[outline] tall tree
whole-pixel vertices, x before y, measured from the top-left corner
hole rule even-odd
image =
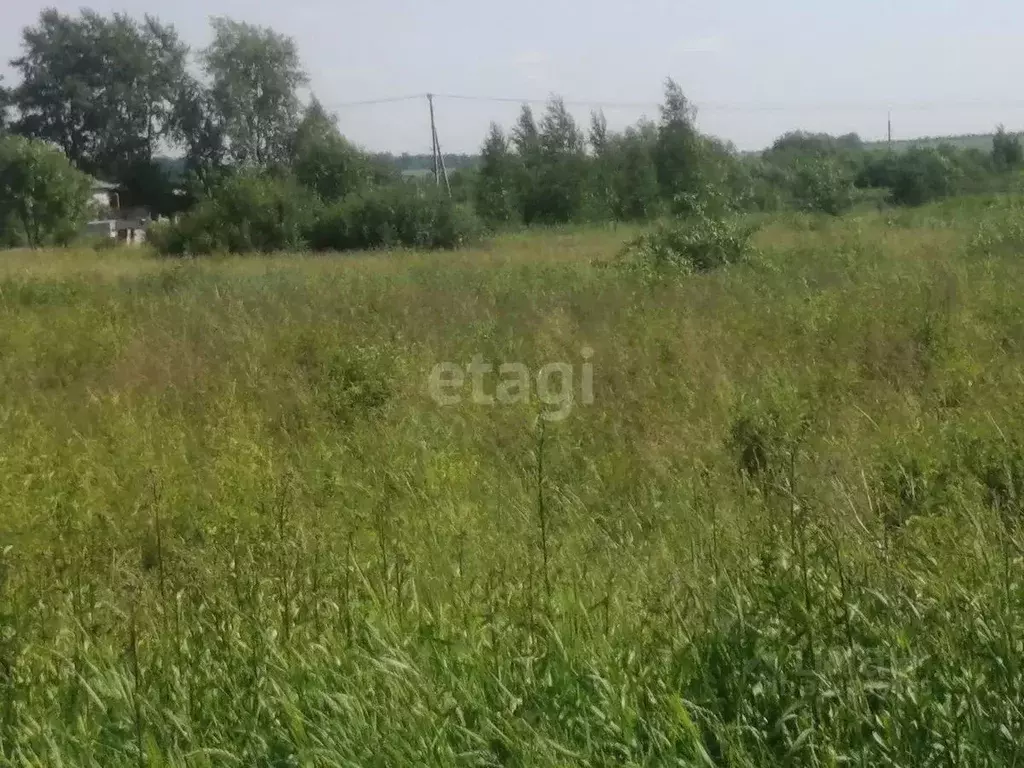
[[[518,159],[515,189],[515,197],[518,203],[520,216],[524,222],[528,224],[539,218],[536,197],[536,190],[541,163],[541,154],[539,130],[532,109],[528,104],[524,104],[511,134],[511,145],[515,150]]]
[[[657,176],[662,195],[677,211],[686,210],[692,203],[693,197],[699,194],[701,188],[700,167],[701,159],[699,134],[695,126],[696,111],[675,81],[670,78],[665,82],[665,101],[661,108],[661,117],[656,154]]]
[[[555,97],[549,103],[541,122],[539,136],[541,163],[535,190],[535,201],[540,220],[556,223],[568,222],[579,217],[582,213],[587,179],[587,160],[584,136],[560,97]]]
[[[230,157],[242,165],[266,166],[286,161],[299,117],[300,105],[297,90],[307,82],[294,39],[269,29],[220,17],[212,20],[214,40],[202,55],[211,84],[211,101],[222,125]]]
[[[196,196],[210,192],[227,161],[225,127],[209,91],[198,82],[191,79],[182,91],[175,109],[174,125],[176,140],[185,147],[185,170],[190,186],[195,187]]]
[[[297,180],[327,202],[341,200],[345,195],[372,185],[379,175],[376,162],[345,139],[338,130],[334,117],[327,113],[319,101],[313,97],[296,130],[292,146],[291,164]]]
[[[657,213],[659,192],[657,173],[654,157],[657,145],[658,133],[657,128],[652,122],[640,122],[634,127],[629,127],[621,137],[616,137],[611,150],[614,173],[612,179],[613,197],[615,204],[613,211],[615,218],[622,220],[644,220],[652,217]]]
[[[22,55],[10,62],[21,76],[21,82],[13,92],[13,101],[20,116],[15,130],[24,135],[45,140],[60,146],[75,165],[91,173],[118,178],[137,163],[150,161],[161,142],[171,136],[173,125],[173,108],[186,77],[187,47],[180,41],[174,28],[148,16],[140,22],[120,13],[107,18],[87,9],[78,17],[66,16],[51,8],[41,13],[38,25],[23,30]]]
[[[539,131],[530,105],[523,104],[520,114],[512,133],[512,143],[518,154],[526,164],[535,164],[539,158],[540,144]]]
[[[89,200],[90,188],[88,178],[72,166],[60,150],[40,141],[17,136],[0,137],[0,222],[15,222],[30,247],[34,248],[49,243],[65,243],[75,234],[85,217]]]
[[[614,217],[615,202],[613,186],[614,168],[613,136],[609,136],[607,121],[603,111],[599,110],[591,112],[591,126],[589,136],[589,143],[593,151],[593,159],[588,187],[588,207],[591,217],[600,220]]]
[[[589,137],[589,142],[596,155],[600,155],[605,148],[607,144],[609,133],[607,120],[602,110],[592,111],[591,118],[591,127]]]
[[[482,148],[480,166],[474,191],[476,210],[481,219],[490,226],[497,227],[506,226],[518,217],[516,198],[516,183],[518,171],[518,158],[511,153],[508,139],[498,124],[492,123],[487,137]]]
[[[1018,135],[1012,135],[1007,133],[1004,126],[1000,125],[993,139],[992,159],[995,166],[1000,171],[1016,169],[1024,165],[1024,152]]]

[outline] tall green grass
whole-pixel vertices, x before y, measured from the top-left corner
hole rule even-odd
[[[1024,583],[1022,577],[1024,275],[1016,202],[828,220],[793,216],[764,222],[750,263],[652,286],[608,267],[631,230],[524,234],[459,253],[162,261],[117,253],[8,254],[0,264],[0,763],[14,766],[331,766],[346,765],[665,766],[1009,766],[1024,761]],[[429,371],[442,360],[578,364],[583,346],[594,348],[595,401],[557,424],[537,420],[542,405],[438,407],[426,394]]]

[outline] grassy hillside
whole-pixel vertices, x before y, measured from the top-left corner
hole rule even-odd
[[[1022,203],[1003,200],[828,220],[788,217],[765,220],[751,264],[663,285],[636,284],[608,265],[631,230],[580,230],[511,236],[472,251],[167,261],[124,252],[8,253],[0,262],[0,764],[88,766],[593,765],[1011,765],[1024,758],[1024,590],[1020,522],[1024,469]],[[477,354],[494,363],[569,364],[577,394],[593,365],[593,404],[576,401],[564,421],[537,420],[559,403],[475,404],[439,405],[427,395],[431,370],[443,361],[467,365]]]

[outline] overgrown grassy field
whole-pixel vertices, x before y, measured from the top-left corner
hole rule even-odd
[[[790,217],[765,220],[750,264],[663,284],[639,283],[609,264],[633,230],[586,230],[510,236],[479,250],[324,257],[292,256],[170,261],[122,252],[8,253],[0,264],[0,766],[1010,766],[1024,763],[1024,401],[1024,202],[1005,198],[830,220]],[[531,403],[438,405],[428,395],[428,376],[440,361],[572,365],[578,395],[586,346],[592,349],[594,399],[557,423],[537,419],[552,406]]]

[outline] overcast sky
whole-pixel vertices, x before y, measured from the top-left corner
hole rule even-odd
[[[425,101],[346,107],[347,102],[426,93],[541,100],[556,92],[569,101],[629,104],[605,110],[610,124],[620,128],[644,115],[655,116],[664,77],[674,77],[700,109],[698,120],[702,130],[735,142],[741,149],[760,149],[785,130],[797,128],[884,138],[887,111],[891,106],[895,138],[991,131],[999,122],[1014,130],[1024,130],[1024,9],[1018,0],[871,0],[838,3],[828,0],[721,0],[713,2],[578,0],[525,0],[497,3],[480,0],[384,0],[341,2],[337,0],[93,0],[1,0],[0,53],[4,61],[18,54],[21,28],[34,22],[45,5],[73,14],[84,4],[100,12],[119,10],[140,16],[148,12],[174,25],[195,49],[209,42],[209,15],[223,15],[275,28],[296,38],[316,96],[337,114],[342,132],[371,150],[430,152],[429,120]],[[438,99],[436,116],[444,151],[476,151],[491,120],[509,126],[519,109],[514,103]],[[589,108],[573,107],[577,118],[586,122]]]

